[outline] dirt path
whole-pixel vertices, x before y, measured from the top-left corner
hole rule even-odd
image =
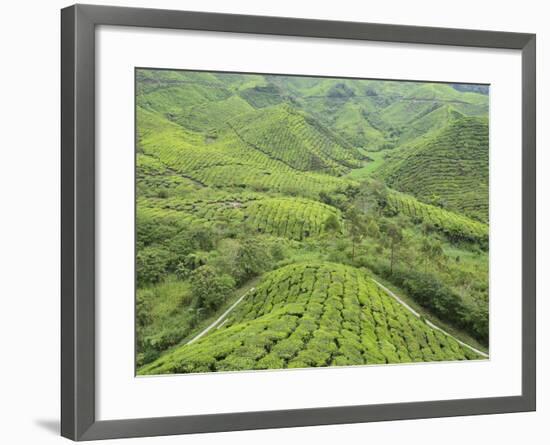
[[[432,328],[439,331],[448,336],[452,338],[456,341],[463,346],[484,357],[489,359],[489,355],[465,343],[431,322],[430,320],[425,320],[426,324]],[[399,297],[394,293],[378,281],[371,277],[374,282],[389,295],[392,297],[418,318],[421,318],[421,315]]]
[[[202,337],[221,322],[222,322],[229,313],[243,300],[246,295],[256,288],[252,287],[246,292],[217,319],[211,324],[197,335],[190,340],[186,343],[187,345],[191,344],[196,341]]]

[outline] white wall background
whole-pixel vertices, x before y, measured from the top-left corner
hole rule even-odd
[[[0,437],[4,444],[52,444],[64,442],[58,435],[59,409],[59,9],[70,3],[57,0],[44,1],[30,0],[23,2],[10,2],[2,5],[0,89],[0,200],[2,204],[0,218],[0,331]],[[550,327],[543,325],[548,306],[543,299],[549,289],[550,239],[544,229],[550,219],[550,179],[543,174],[550,166],[549,155],[542,150],[549,142],[550,132],[544,125],[550,118],[550,89],[544,77],[550,61],[550,31],[544,2],[533,0],[519,2],[463,0],[448,6],[437,0],[389,0],[381,2],[363,2],[348,0],[333,2],[282,0],[267,3],[250,0],[148,0],[94,2],[89,3],[270,15],[417,25],[486,29],[538,33],[538,273],[539,277],[538,322],[538,411],[534,413],[409,421],[215,434],[134,440],[143,444],[170,444],[185,441],[189,444],[218,444],[341,443],[372,442],[376,443],[441,444],[487,443],[512,444],[523,443],[538,444],[547,443],[550,417],[550,386],[546,384],[550,351]]]

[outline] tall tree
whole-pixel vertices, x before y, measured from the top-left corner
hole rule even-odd
[[[384,184],[376,180],[369,180],[361,183],[358,194],[357,192],[354,202],[356,207],[364,213],[369,214],[375,213],[376,215],[380,215],[387,206],[387,189]]]
[[[391,254],[390,255],[390,274],[393,275],[394,263],[395,265],[397,249],[399,249],[400,245],[403,240],[403,233],[402,226],[398,223],[393,221],[389,221],[385,226],[384,231],[387,237],[387,242],[389,246]]]
[[[352,260],[355,260],[356,246],[358,244],[361,242],[366,232],[366,222],[364,217],[353,205],[347,209],[345,216],[348,228],[348,232],[352,240]]]

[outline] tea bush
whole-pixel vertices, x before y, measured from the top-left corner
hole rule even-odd
[[[251,369],[293,368],[390,363],[403,363],[417,361],[466,360],[480,357],[448,336],[431,328],[383,291],[359,269],[334,263],[293,264],[268,273],[257,287],[233,312],[223,326],[194,343],[178,347],[140,369],[141,374],[152,374],[182,372],[198,372],[201,368],[213,371],[229,371]]]

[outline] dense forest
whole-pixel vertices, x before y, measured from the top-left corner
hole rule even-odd
[[[136,213],[137,221],[136,364],[137,374],[182,373],[483,359],[488,357],[489,336],[488,287],[488,87],[475,85],[138,69],[136,73]]]

